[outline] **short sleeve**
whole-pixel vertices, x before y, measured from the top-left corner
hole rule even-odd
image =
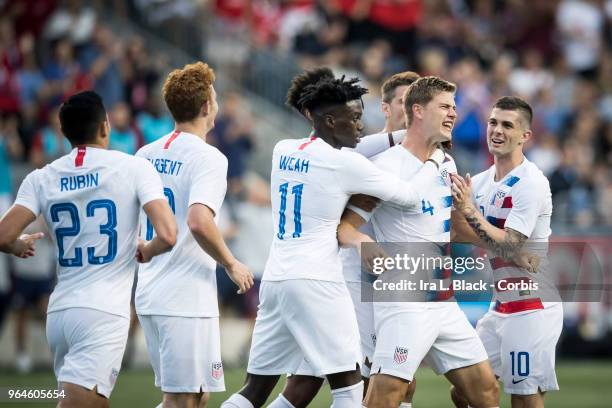
[[[396,178],[378,168],[371,162],[363,156],[349,152],[343,153],[339,159],[339,165],[336,172],[340,186],[346,192],[350,194],[362,193],[374,196],[385,201],[391,199],[396,193],[398,189]]]
[[[135,179],[135,189],[137,193],[138,199],[141,205],[142,206],[156,199],[165,199],[163,191],[163,185],[159,175],[151,163],[147,160],[137,156],[135,162],[137,168],[134,169]]]
[[[512,208],[505,222],[505,227],[519,232],[529,238],[534,230],[543,203],[546,198],[546,194],[551,190],[539,183],[528,183],[522,184],[520,181],[512,191]]]
[[[15,203],[29,209],[37,217],[40,213],[41,209],[40,198],[40,194],[38,194],[38,180],[40,170],[35,170],[35,171],[27,175],[23,181],[18,191]]]
[[[202,163],[202,165],[194,166],[191,172],[190,185],[189,201],[188,205],[190,206],[197,203],[206,205],[217,215],[225,197],[227,186],[227,174],[228,162],[225,156],[218,152],[215,154],[208,155],[205,160],[195,160],[194,163]]]

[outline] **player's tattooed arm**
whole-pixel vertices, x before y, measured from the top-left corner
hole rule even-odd
[[[531,272],[536,272],[539,265],[539,256],[523,251],[523,247],[528,237],[521,233],[510,228],[500,229],[489,223],[475,206],[472,200],[471,180],[468,174],[465,180],[460,176],[451,174],[453,182],[451,191],[453,199],[453,205],[456,211],[462,216],[473,232],[472,238],[467,241],[474,244],[493,251],[496,255],[513,262],[519,266]]]
[[[515,259],[521,252],[523,246],[527,239],[527,237],[521,233],[510,228],[505,228],[502,230],[492,225],[486,221],[481,213],[472,205],[467,205],[463,212],[467,222],[481,242],[483,243],[485,247],[493,251],[499,256],[507,260]]]
[[[481,247],[485,246],[476,233],[468,223],[466,219],[463,214],[459,211],[453,209],[451,212],[451,223],[450,238],[451,242],[473,244]]]

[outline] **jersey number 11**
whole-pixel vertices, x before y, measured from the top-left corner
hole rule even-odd
[[[292,235],[293,238],[297,238],[301,236],[302,229],[301,218],[301,199],[304,184],[299,184],[292,187],[291,191],[294,196],[294,208],[293,212],[294,216],[294,231]],[[281,195],[280,199],[279,220],[278,231],[277,235],[278,239],[283,240],[285,232],[286,216],[285,214],[287,202],[287,198],[289,183],[284,183],[279,186],[279,191]]]

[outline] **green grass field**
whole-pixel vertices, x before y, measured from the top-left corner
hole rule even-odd
[[[561,391],[550,393],[546,398],[547,406],[556,408],[569,407],[591,408],[612,406],[612,362],[565,361],[558,364],[558,375]],[[111,399],[111,408],[154,408],[161,400],[161,393],[153,386],[153,373],[148,371],[127,371],[121,373]],[[448,383],[444,378],[435,376],[430,369],[422,368],[417,374],[417,390],[414,402],[414,407],[452,407],[448,394]],[[19,386],[30,388],[54,388],[54,379],[52,373],[39,373],[22,376],[6,373],[0,373],[0,387]],[[228,392],[212,394],[209,407],[216,408],[231,393],[241,387],[244,377],[244,371],[236,369],[226,371],[225,379]],[[331,403],[329,388],[324,387],[310,407],[328,408]],[[0,402],[0,407],[53,407],[54,403],[22,403],[16,404]],[[509,407],[509,400],[505,395],[502,400],[501,407]],[[277,394],[283,385],[281,380],[273,395]]]

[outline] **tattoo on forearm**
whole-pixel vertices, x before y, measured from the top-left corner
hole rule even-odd
[[[494,251],[499,256],[507,260],[509,260],[519,253],[527,238],[526,236],[510,228],[504,228],[505,234],[503,242],[498,242],[492,238],[488,232],[484,228],[483,223],[479,218],[478,209],[470,208],[465,215],[465,219],[478,236],[481,241],[490,249]]]

